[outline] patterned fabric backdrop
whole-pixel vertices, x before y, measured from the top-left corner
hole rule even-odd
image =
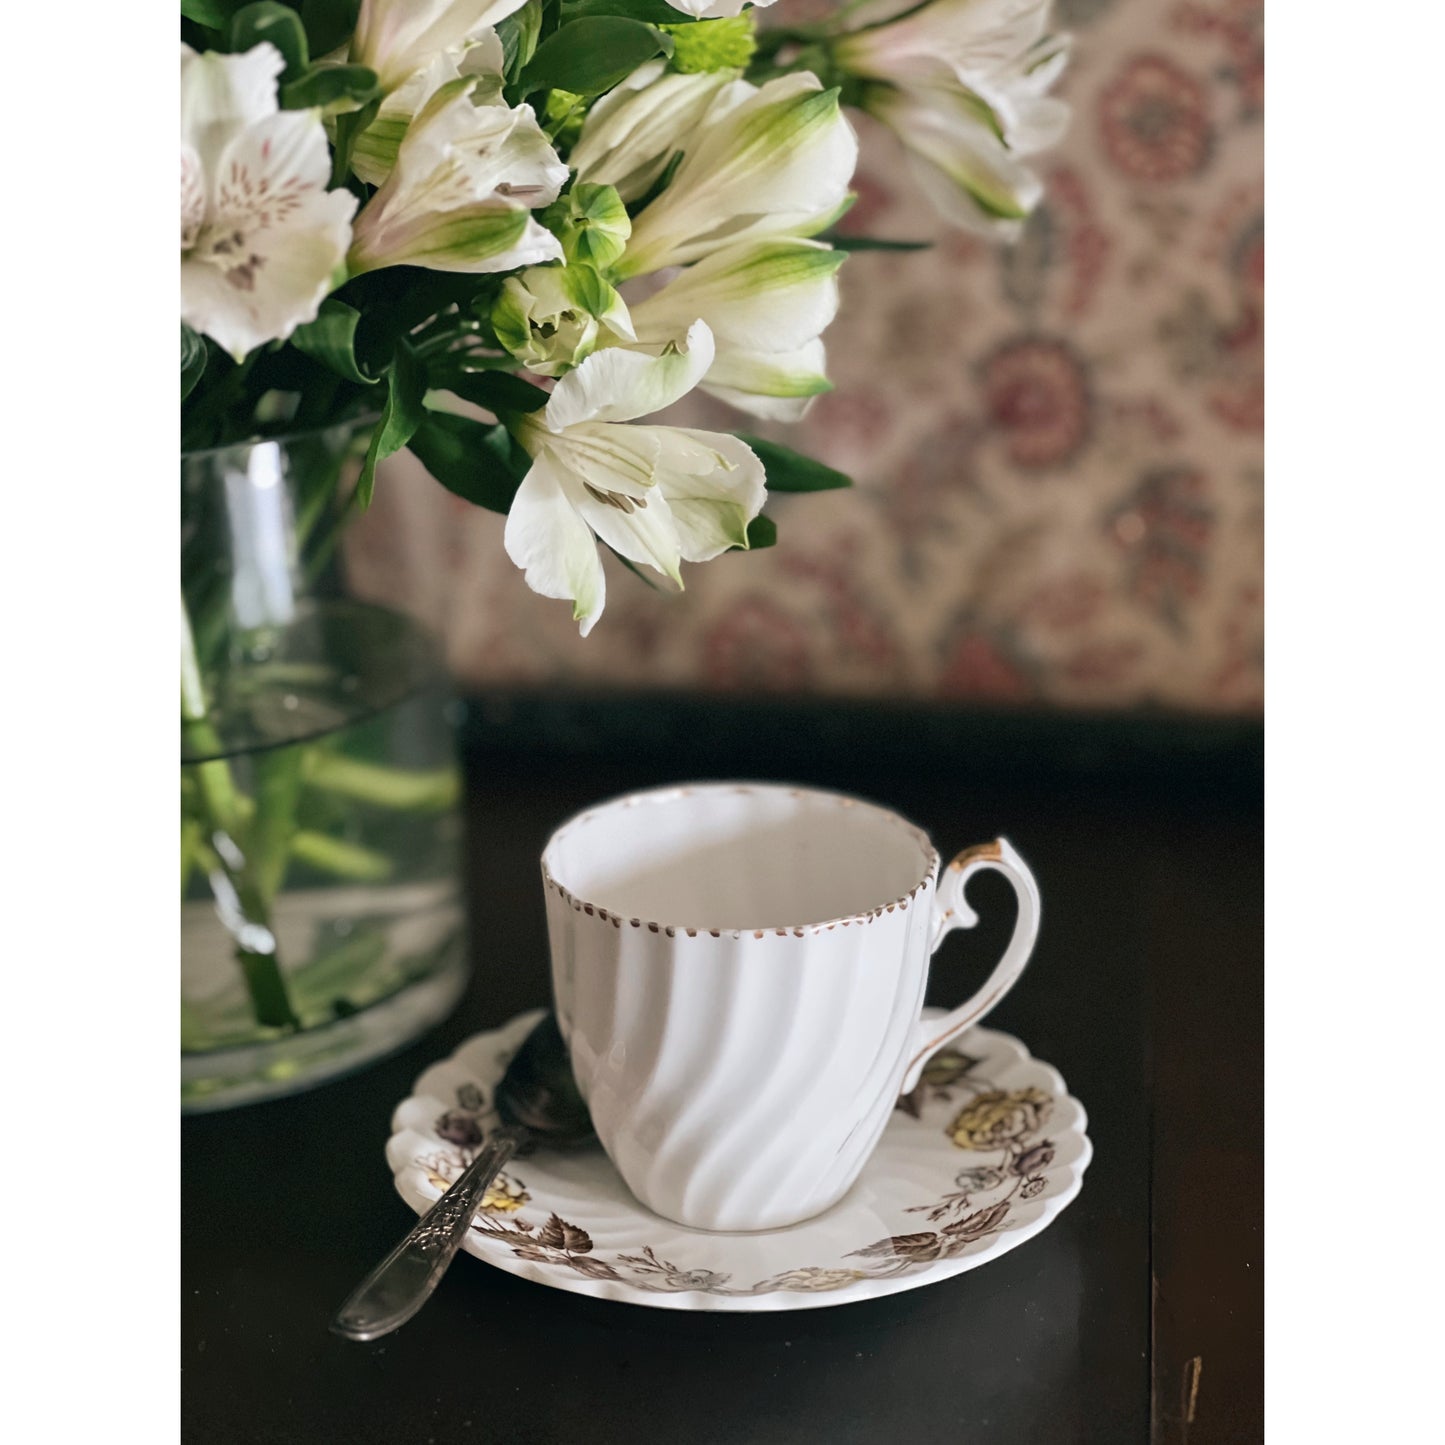
[[[1254,712],[1262,705],[1263,62],[1261,0],[1058,0],[1055,23],[1075,34],[1074,60],[1058,91],[1076,112],[1068,140],[1043,161],[1048,200],[1009,252],[940,226],[912,186],[893,137],[860,118],[863,154],[846,230],[937,243],[929,252],[855,254],[842,269],[843,309],[826,336],[835,387],[797,428],[766,428],[707,400],[689,400],[666,420],[770,433],[854,475],[856,491],[775,500],[779,546],[685,570],[685,595],[654,593],[608,558],[608,606],[590,639],[579,639],[567,605],[532,596],[502,550],[502,519],[453,500],[406,455],[393,462],[352,556],[370,591],[418,611],[444,632],[455,671],[467,685],[547,683],[887,695],[1098,708],[1157,702],[1199,711]],[[822,13],[825,0],[780,0],[791,16]]]

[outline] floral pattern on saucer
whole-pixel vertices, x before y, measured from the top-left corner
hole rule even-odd
[[[891,1293],[973,1268],[1038,1232],[1074,1198],[1090,1155],[1083,1110],[1050,1067],[1035,1060],[1011,1037],[977,1028],[929,1061],[917,1088],[903,1100],[858,1183],[831,1211],[789,1229],[746,1236],[691,1231],[654,1215],[632,1198],[599,1147],[573,1154],[543,1152],[515,1161],[488,1192],[464,1247],[487,1262],[546,1284],[615,1299],[681,1308],[742,1310],[799,1308]],[[469,1041],[452,1059],[427,1071],[396,1113],[388,1153],[399,1191],[418,1212],[424,1211],[464,1169],[497,1121],[490,1092],[538,1015],[535,1011]]]

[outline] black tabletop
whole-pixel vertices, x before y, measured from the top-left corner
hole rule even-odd
[[[455,1016],[399,1056],[297,1098],[187,1120],[183,1127],[183,1438],[197,1442],[377,1442],[685,1442],[689,1445],[889,1441],[1045,1442],[1248,1441],[1262,1438],[1261,821],[1255,756],[1230,732],[1227,743],[1114,747],[1105,759],[1076,740],[1039,762],[1010,729],[956,719],[929,730],[910,718],[850,731],[778,709],[766,711],[767,728],[699,736],[687,722],[630,750],[600,727],[588,746],[527,748],[515,726],[476,730],[468,756],[469,886],[476,918],[472,986]],[[399,1333],[367,1347],[328,1334],[329,1313],[411,1222],[382,1156],[391,1112],[421,1070],[472,1033],[546,1001],[546,943],[537,858],[549,830],[578,807],[613,793],[683,777],[784,777],[872,796],[924,825],[944,852],[1005,832],[1032,865],[1044,898],[1044,927],[1025,979],[988,1019],[1057,1067],[1087,1109],[1095,1153],[1078,1200],[1035,1240],[967,1275],[880,1300],[786,1314],[697,1314],[599,1301],[541,1287],[461,1256],[427,1309]],[[996,959],[1014,912],[1007,884],[985,874],[969,891],[984,923],[947,941],[935,964],[929,999],[955,1003]]]

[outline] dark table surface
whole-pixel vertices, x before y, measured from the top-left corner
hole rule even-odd
[[[475,712],[468,751],[468,885],[477,917],[472,986],[454,1016],[406,1051],[359,1074],[289,1100],[185,1120],[183,1127],[183,1422],[186,1441],[447,1445],[451,1442],[683,1442],[687,1445],[837,1442],[1245,1442],[1262,1439],[1262,826],[1256,740],[1249,730],[1162,726],[1141,740],[1113,729],[897,716],[854,726],[835,710],[764,710],[708,728],[707,709],[643,729],[569,712],[569,733],[509,704]],[[1026,978],[988,1019],[1057,1067],[1088,1110],[1095,1154],[1079,1199],[1043,1234],[1000,1259],[952,1280],[880,1300],[789,1314],[694,1314],[609,1303],[543,1288],[461,1256],[428,1308],[398,1334],[364,1347],[329,1335],[329,1313],[411,1222],[382,1156],[391,1112],[421,1070],[469,1036],[547,1000],[545,926],[536,859],[549,831],[576,808],[613,793],[688,777],[775,777],[841,788],[896,807],[929,831],[944,852],[1006,832],[1037,873],[1045,922]],[[934,968],[930,1000],[956,1002],[996,959],[1014,907],[1003,881],[986,874],[969,891],[985,922],[946,943]]]

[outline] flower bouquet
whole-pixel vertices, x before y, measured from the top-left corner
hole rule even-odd
[[[455,780],[436,748],[402,766],[394,736],[354,740],[355,723],[416,695],[422,669],[389,620],[326,596],[341,527],[371,501],[378,463],[407,446],[443,488],[505,516],[504,550],[537,594],[567,601],[584,637],[605,610],[604,547],[632,572],[683,586],[682,565],[775,543],[768,494],[846,487],[848,477],[771,440],[648,421],[697,387],[749,416],[786,423],[829,387],[822,335],[838,309],[838,270],[850,250],[899,245],[840,235],[858,149],[847,108],[869,112],[903,140],[920,184],[951,221],[1007,236],[1040,198],[1026,158],[1060,136],[1068,111],[1045,93],[1065,61],[1066,41],[1047,33],[1049,0],[868,0],[790,24],[784,0],[762,28],[739,0],[182,0],[181,100],[183,567],[183,883],[220,923],[233,991],[214,983],[208,1019],[194,997],[187,1021],[194,1049],[264,1045],[345,1020],[427,978],[436,940],[398,951],[405,901],[374,902],[455,799]],[[304,960],[286,959],[280,913],[307,889],[351,900],[291,926]],[[368,907],[397,925],[380,944],[365,928]],[[313,1075],[316,1060],[289,1058],[280,1076]]]

